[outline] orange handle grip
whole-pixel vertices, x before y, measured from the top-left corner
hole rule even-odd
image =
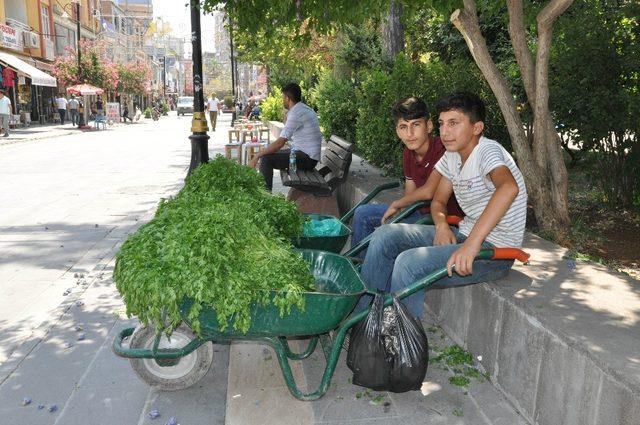
[[[450,215],[446,217],[446,222],[450,225],[452,225],[457,226],[462,219],[463,218],[454,215]]]
[[[524,263],[528,262],[530,255],[522,250],[517,248],[494,248],[494,254],[492,259],[512,259],[520,261]]]

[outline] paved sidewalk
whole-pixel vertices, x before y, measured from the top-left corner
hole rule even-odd
[[[34,125],[24,128],[11,129],[9,137],[0,136],[0,146],[10,144],[27,141],[47,139],[54,138],[82,133],[91,133],[99,131],[93,128],[93,120],[89,122],[91,129],[80,130],[75,126],[68,122],[64,125],[58,124]],[[132,124],[118,123],[106,127],[110,130],[116,129],[120,127],[131,125]],[[152,123],[152,119],[146,119],[142,118],[137,122],[132,123],[135,125]],[[169,117],[163,117],[166,119]]]
[[[0,236],[0,341],[0,423],[15,425],[57,424],[72,425],[143,424],[166,423],[170,416],[176,416],[182,424],[219,424],[224,423],[228,356],[228,346],[216,346],[212,371],[196,386],[182,392],[166,393],[151,389],[134,375],[128,361],[117,357],[111,351],[110,344],[118,331],[137,322],[124,316],[124,307],[111,278],[115,254],[127,235],[152,217],[159,199],[176,193],[182,185],[190,159],[189,129],[191,118],[172,115],[150,125],[119,126],[110,131],[95,132],[56,137],[42,144],[20,143],[0,146]],[[220,131],[212,136],[211,155],[220,152],[222,143],[216,143]],[[162,415],[160,420],[151,420],[147,415],[151,409],[158,409]],[[29,405],[21,405],[25,396],[32,400]]]

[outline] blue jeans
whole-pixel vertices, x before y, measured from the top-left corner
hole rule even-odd
[[[364,281],[369,289],[385,290],[390,284],[390,292],[398,292],[426,275],[443,267],[454,252],[459,249],[466,238],[454,227],[450,227],[457,239],[457,244],[441,246],[433,246],[435,227],[427,225],[403,224],[390,224],[381,227],[374,232],[361,272]],[[506,276],[513,264],[513,260],[482,260],[474,262],[472,275],[462,277],[454,273],[452,277],[446,277],[431,286],[443,288],[461,286],[498,279]],[[421,290],[402,300],[414,316],[421,318],[424,311],[425,290]],[[364,298],[358,307],[366,306],[370,297]],[[492,248],[492,244],[484,242],[482,248]]]
[[[72,125],[77,125],[78,123],[78,117],[79,119],[78,110],[76,109],[69,109],[70,121],[71,119]]]
[[[375,229],[381,226],[381,220],[389,205],[381,204],[364,204],[355,209],[352,225],[353,231],[351,238],[351,247],[354,247],[365,238],[375,231]],[[403,223],[415,223],[422,215],[417,211],[403,220]],[[356,257],[365,258],[366,248],[357,254]]]

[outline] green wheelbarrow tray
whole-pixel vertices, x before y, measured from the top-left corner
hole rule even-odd
[[[157,348],[162,332],[158,332],[152,349],[123,347],[123,340],[133,334],[134,328],[123,329],[115,339],[112,346],[114,353],[122,357],[137,359],[153,359],[161,365],[168,360],[167,365],[173,365],[182,357],[188,355],[208,341],[216,342],[238,340],[251,340],[270,345],[275,351],[286,383],[293,396],[301,400],[309,401],[318,399],[326,393],[339,359],[346,334],[350,328],[365,318],[369,312],[369,308],[349,316],[362,293],[373,293],[364,289],[364,285],[347,258],[332,253],[313,251],[302,251],[304,258],[311,262],[313,272],[317,274],[323,292],[306,293],[305,298],[309,303],[303,312],[293,309],[288,316],[280,317],[277,310],[269,311],[271,307],[263,308],[257,307],[254,313],[259,315],[252,318],[252,326],[246,335],[231,330],[223,332],[216,328],[215,314],[210,315],[211,311],[203,312],[201,318],[210,322],[203,324],[203,336],[192,340],[183,347],[167,349]],[[289,361],[307,359],[315,350],[319,340],[326,360],[326,365],[321,382],[315,391],[306,393],[301,391],[296,384]],[[475,260],[506,259],[517,259],[524,262],[528,261],[529,255],[519,249],[508,248],[482,249]],[[401,300],[425,288],[448,274],[444,267],[413,283],[395,295]],[[286,338],[290,336],[310,336],[309,343],[302,352],[296,353],[292,351]],[[392,295],[386,295],[384,305],[391,305],[393,300]],[[188,302],[182,306],[188,309]],[[266,323],[256,323],[265,319]]]
[[[340,228],[339,233],[336,235],[319,236],[303,234],[292,241],[293,245],[297,248],[302,249],[310,249],[326,251],[336,253],[340,253],[352,232],[350,228],[343,222],[339,219]],[[337,220],[335,217],[327,215],[317,214],[312,213],[310,214],[304,214],[306,218],[315,221],[319,221],[331,219]]]
[[[338,234],[334,235],[307,235],[303,234],[292,240],[292,244],[297,248],[302,249],[310,249],[327,251],[336,253],[340,253],[344,247],[352,231],[346,224],[351,218],[355,212],[356,208],[369,202],[382,191],[399,187],[402,181],[392,181],[378,186],[374,189],[348,212],[344,216],[338,219],[334,216],[311,213],[304,214],[306,218],[314,221],[318,221],[330,219],[336,220],[340,222],[340,226]],[[402,220],[417,210],[430,204],[427,202],[417,202],[404,210],[393,218],[389,223],[394,223]]]
[[[222,331],[217,320],[215,311],[211,308],[204,308],[199,315],[202,339],[209,340],[249,339],[277,336],[291,337],[323,334],[335,329],[346,316],[352,311],[362,294],[366,292],[365,286],[352,263],[346,258],[331,252],[311,250],[299,250],[305,261],[309,263],[315,282],[317,291],[303,293],[305,304],[303,311],[293,306],[290,314],[281,316],[278,307],[271,303],[264,305],[253,304],[250,309],[251,325],[246,334],[233,329],[233,320],[229,320],[229,325]],[[193,301],[185,300],[180,309],[185,322],[191,326],[187,317]],[[271,299],[275,295],[275,291],[271,291]]]

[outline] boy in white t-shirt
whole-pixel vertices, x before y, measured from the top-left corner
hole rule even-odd
[[[513,264],[513,260],[472,261],[483,247],[521,247],[525,227],[527,194],[522,175],[510,154],[498,142],[483,137],[485,110],[484,104],[477,96],[467,93],[458,93],[439,100],[436,107],[439,117],[440,136],[446,151],[435,167],[442,176],[431,204],[431,212],[435,225],[394,224],[382,226],[374,232],[362,269],[363,279],[371,289],[389,289],[394,293],[430,273],[446,265],[450,276],[439,281],[437,287],[458,286],[498,279],[506,275]],[[466,216],[457,229],[446,224],[446,203],[453,192]],[[424,310],[424,291],[419,291],[403,300],[413,315],[421,317]]]

